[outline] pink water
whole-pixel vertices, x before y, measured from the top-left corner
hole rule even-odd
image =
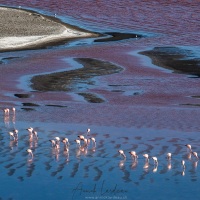
[[[13,6],[18,6],[41,9],[41,10],[49,12],[53,15],[55,13],[59,16],[68,16],[79,22],[84,27],[88,26],[94,29],[99,30],[112,29],[124,31],[130,30],[163,34],[161,42],[157,37],[157,44],[180,45],[188,45],[190,46],[199,44],[199,36],[198,31],[200,27],[199,20],[199,15],[200,13],[198,1],[169,1],[165,2],[161,1],[125,1],[117,2],[114,0],[106,1],[60,1],[44,1],[40,2],[36,1],[10,1],[9,2],[1,0],[1,4]]]
[[[184,199],[188,198],[199,199],[198,189],[199,185],[199,169],[196,161],[188,156],[184,144],[191,143],[195,150],[199,153],[199,128],[200,120],[199,79],[191,78],[182,74],[176,74],[151,64],[151,59],[136,53],[159,46],[175,46],[192,51],[191,55],[198,58],[199,54],[200,28],[199,18],[200,14],[199,1],[119,1],[115,0],[105,1],[19,1],[8,1],[1,0],[1,4],[36,10],[52,16],[56,13],[59,18],[66,22],[89,30],[103,33],[111,31],[122,32],[128,32],[146,35],[146,38],[128,40],[106,43],[94,43],[82,40],[52,49],[5,53],[1,53],[0,57],[20,57],[0,66],[0,99],[0,108],[16,106],[17,112],[16,119],[6,118],[2,115],[0,127],[1,133],[1,161],[0,165],[1,183],[4,187],[0,191],[0,197],[18,199],[66,199],[65,192],[72,199],[73,190],[81,181],[86,189],[92,189],[96,183],[99,188],[106,179],[106,187],[116,187],[112,184],[117,182],[120,189],[125,189],[129,191],[116,196],[131,199],[154,199],[155,195],[160,199],[178,199]],[[78,63],[67,63],[65,59],[88,57],[111,62],[124,68],[123,72],[93,79],[95,86],[85,86],[84,91],[95,94],[104,99],[105,103],[89,103],[74,92],[49,92],[31,91],[30,84],[30,76],[78,67]],[[76,138],[78,134],[83,133],[89,127],[91,128],[93,136],[97,137],[98,143],[96,153],[89,150],[89,154],[81,154],[80,158],[76,156],[76,146],[72,143],[69,163],[66,163],[61,150],[59,160],[55,159],[48,141],[55,136],[67,136],[72,141]],[[25,151],[28,145],[25,128],[35,126],[41,137],[39,144],[33,147],[36,157],[33,163],[26,162],[27,155]],[[127,152],[135,149],[139,155],[139,161],[136,167],[129,157],[126,162],[121,161],[116,152],[120,147]],[[156,172],[152,163],[147,171],[143,169],[143,152],[158,156],[159,162],[158,170]],[[15,126],[20,130],[22,139],[16,147],[9,143],[9,137],[6,133]],[[170,150],[174,156],[172,163],[172,169],[168,170],[165,155]],[[30,98],[22,99],[14,97],[16,93],[32,94]],[[22,104],[31,102],[38,105],[27,111]],[[184,177],[180,163],[181,159],[185,159],[187,164]],[[76,194],[76,199],[85,199],[89,194]],[[6,194],[10,185],[12,185],[12,193]],[[89,196],[100,198],[99,192]],[[113,194],[109,193],[105,196],[114,198]],[[40,190],[47,185],[48,189]],[[16,182],[19,186],[15,189]]]

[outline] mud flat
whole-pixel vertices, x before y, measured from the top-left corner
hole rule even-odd
[[[200,61],[199,57],[197,57],[193,56],[193,54],[190,50],[184,49],[177,47],[155,47],[154,49],[147,51],[139,52],[142,54],[147,56],[151,58],[153,64],[154,64],[161,67],[172,70],[177,73],[181,73],[185,74],[199,77],[200,75]]]

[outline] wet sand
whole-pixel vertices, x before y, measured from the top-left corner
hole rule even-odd
[[[200,75],[200,58],[196,57],[192,57],[192,52],[188,50],[182,49],[184,48],[174,47],[156,47],[152,49],[152,50],[140,52],[142,54],[147,56],[151,58],[153,64],[167,69],[174,70],[174,72],[179,73],[188,74],[186,75],[191,75],[199,77]]]
[[[65,24],[55,17],[46,16],[29,10],[17,9],[14,8],[0,7],[0,27],[1,34],[0,41],[1,45],[0,50],[1,52],[13,50],[32,49],[41,48],[46,46],[53,45],[63,42],[65,42],[70,39],[78,38],[91,37],[96,37],[99,35],[68,24]]]
[[[48,121],[57,121],[64,122],[102,125],[107,126],[144,127],[160,129],[164,128],[188,131],[198,131],[198,120],[195,120],[191,123],[191,113],[194,118],[198,119],[200,112],[197,108],[199,101],[198,82],[194,79],[189,79],[184,75],[164,71],[161,69],[141,66],[141,60],[135,56],[125,55],[121,56],[121,47],[114,44],[102,47],[96,46],[91,46],[88,48],[73,49],[58,51],[55,56],[53,51],[47,52],[42,52],[34,54],[27,60],[24,53],[17,58],[9,61],[9,65],[1,65],[3,69],[1,76],[2,83],[1,104],[1,108],[14,106],[18,108],[18,117],[22,120],[36,120],[40,119]],[[95,70],[91,71],[81,64],[82,68],[73,70],[72,67],[80,66],[80,62],[73,62],[73,65],[63,61],[67,54],[70,59],[80,61],[80,58],[88,58],[84,60],[87,61],[94,57],[101,70],[102,64],[117,66],[126,66],[125,70],[110,74],[97,76]],[[89,65],[95,68],[94,62],[87,62],[83,65]],[[36,85],[31,86],[31,79],[36,81]],[[57,77],[56,82],[51,82],[53,76]],[[106,60],[111,60],[114,62],[103,62]],[[104,58],[98,52],[103,52]],[[87,73],[91,75],[86,77]],[[54,115],[55,112],[60,115]],[[59,54],[60,59],[56,56]],[[121,62],[122,56],[124,60]],[[26,60],[26,64],[22,63]],[[59,73],[57,71],[59,65]],[[63,86],[67,91],[63,90]],[[187,92],[184,91],[187,87]],[[70,80],[69,84],[66,83]],[[96,102],[94,106],[93,102]]]
[[[48,74],[46,75],[42,75],[34,76],[31,80],[31,85],[32,89],[39,91],[69,91],[67,92],[74,91],[78,91],[78,86],[80,82],[83,84],[88,84],[95,85],[95,81],[91,81],[91,79],[96,77],[98,76],[102,76],[111,74],[118,73],[124,69],[121,67],[108,62],[90,58],[75,58],[74,61],[81,64],[82,68],[66,71]]]

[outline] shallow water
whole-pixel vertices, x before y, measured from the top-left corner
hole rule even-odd
[[[199,183],[199,177],[198,162],[186,149],[185,144],[192,143],[195,151],[199,149],[199,140],[191,138],[198,138],[198,133],[182,133],[177,131],[129,128],[122,128],[102,126],[92,126],[90,135],[87,137],[95,136],[97,142],[97,146],[91,145],[86,149],[79,150],[74,142],[78,135],[82,134],[86,136],[86,126],[78,124],[48,123],[42,122],[32,122],[31,124],[38,132],[39,140],[30,141],[28,136],[27,127],[27,122],[21,121],[11,121],[10,116],[4,125],[1,121],[1,147],[0,151],[1,157],[1,197],[4,199],[34,199],[38,198],[43,199],[67,199],[81,199],[94,198],[145,199],[149,199],[156,195],[161,199],[172,198],[188,199],[192,195],[199,197],[195,193]],[[57,136],[62,137],[68,137],[70,142],[69,151],[69,158],[67,155],[62,144],[58,151],[51,147],[49,140]],[[17,143],[9,139],[8,131],[15,127],[18,127],[19,133],[19,139]],[[153,160],[149,160],[149,165],[145,165],[145,161],[143,157],[144,152],[152,156],[157,156],[159,163],[157,167],[154,165]],[[133,161],[127,153],[133,149],[136,151],[139,157],[137,161]],[[126,161],[117,153],[118,149],[123,149],[127,155]],[[31,148],[34,154],[34,159],[30,158],[25,150]],[[167,161],[166,156],[168,151],[172,152],[172,158],[171,162]],[[186,162],[186,170],[183,169],[180,162],[183,158]],[[181,194],[177,194],[177,190],[182,190]],[[6,192],[7,186],[11,192]]]
[[[186,57],[199,60],[199,10],[198,1],[178,1],[174,2],[148,1],[82,1],[78,2],[70,1],[30,1],[12,0],[8,2],[3,0],[0,4],[32,9],[53,16],[55,12],[59,18],[67,23],[104,34],[119,33],[123,34],[142,35],[143,37],[124,38],[119,40],[105,39],[96,42],[97,38],[70,41],[65,44],[44,49],[1,53],[0,78],[0,104],[2,108],[16,106],[16,117],[12,113],[8,116],[0,115],[0,168],[1,182],[0,195],[1,199],[129,199],[199,199],[199,168],[197,160],[187,152],[185,144],[191,144],[194,150],[199,154],[199,117],[200,113],[199,106],[199,78],[191,78],[184,74],[177,74],[170,70],[153,65],[148,57],[138,53],[160,47],[174,47],[182,52],[187,52]],[[96,149],[91,145],[86,149],[79,150],[74,141],[79,134],[86,134],[87,128],[91,128],[91,136],[95,136],[97,143]],[[68,137],[70,142],[69,156],[64,152],[62,143],[59,152],[52,148],[49,140],[56,136]],[[114,70],[109,73],[85,70],[84,66],[89,63],[76,62],[82,60],[95,60],[102,70],[106,66],[113,66]],[[56,75],[63,76],[64,81],[57,85],[66,88],[51,90],[43,79]],[[33,126],[39,135],[39,141],[29,141],[26,128]],[[40,79],[45,83],[46,91],[31,86],[31,81],[33,77]],[[149,166],[145,165],[144,153],[158,157],[158,167],[150,160]],[[19,130],[19,142],[13,142],[7,133],[15,128]],[[139,157],[137,162],[133,162],[128,154],[130,150],[135,150]],[[118,149],[123,149],[127,155],[127,159],[123,160],[118,153]],[[32,161],[26,152],[27,148],[31,148],[35,156]],[[172,153],[171,166],[165,157],[168,152]],[[182,158],[186,161],[185,171],[181,165]],[[72,80],[66,85],[68,75]],[[68,74],[74,72],[72,77]]]

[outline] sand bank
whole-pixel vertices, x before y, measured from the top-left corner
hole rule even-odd
[[[34,48],[43,47],[47,45],[51,45],[58,42],[65,41],[69,39],[88,37],[96,37],[97,34],[89,32],[80,28],[65,24],[55,17],[50,17],[31,11],[19,9],[3,7],[0,7],[0,30],[1,34],[0,39],[0,51],[4,51]]]
[[[196,77],[200,77],[200,70],[199,65],[200,67],[200,61],[198,56],[195,57],[192,52],[192,51],[182,48],[176,47],[156,47],[151,50],[141,52],[139,53],[147,56],[151,58],[153,64],[154,64],[161,67],[172,70],[177,73],[181,73],[194,76]]]

